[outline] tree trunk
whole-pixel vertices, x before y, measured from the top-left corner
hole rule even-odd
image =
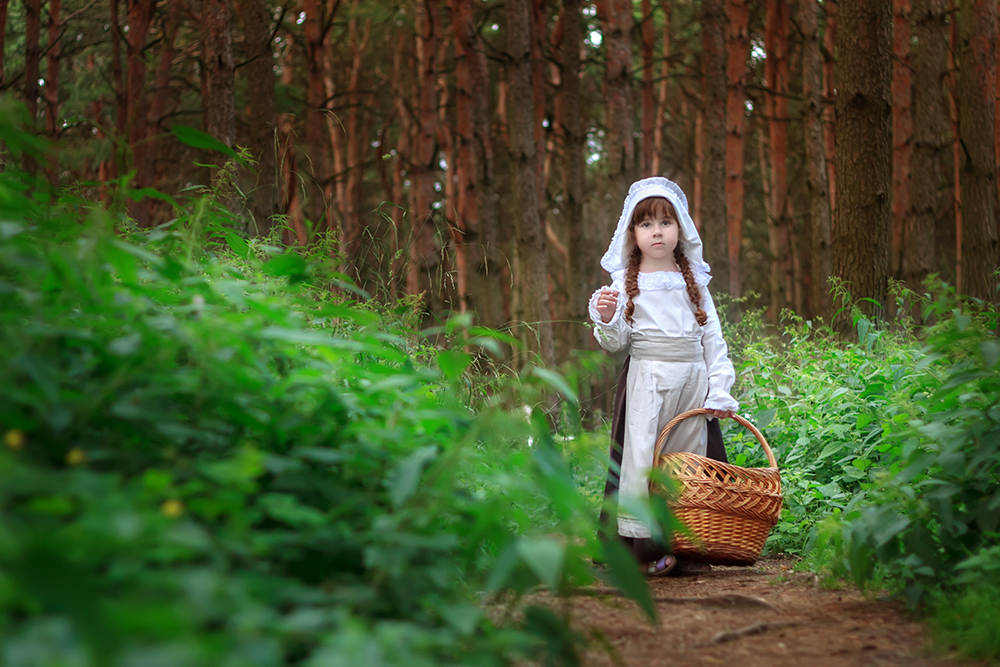
[[[244,29],[246,56],[245,74],[247,83],[247,127],[246,139],[248,148],[258,162],[254,182],[248,190],[248,206],[251,217],[249,232],[259,238],[269,237],[275,223],[275,217],[283,212],[276,157],[277,145],[276,136],[277,110],[273,54],[270,35],[271,31],[271,19],[267,3],[263,0],[240,0],[238,5]]]
[[[58,121],[58,106],[61,48],[59,43],[61,0],[49,0],[48,52],[44,96],[46,104],[46,133],[54,143],[58,140],[60,132]],[[52,151],[49,156],[48,176],[51,183],[57,183],[59,170],[58,151]]]
[[[128,107],[128,93],[122,68],[121,43],[121,30],[119,12],[119,0],[110,0],[112,61],[111,66],[116,105],[116,125],[117,139],[125,140],[126,134]],[[117,175],[121,160],[117,158],[112,160],[112,176]]]
[[[838,4],[834,2],[824,2],[826,17],[826,23],[823,39],[824,60],[823,67],[823,95],[824,99],[823,122],[823,130],[831,212],[835,212],[836,204],[836,166],[835,151],[836,137],[834,56],[837,30],[837,12]]]
[[[651,171],[652,175],[660,175],[663,170],[664,154],[664,130],[667,113],[669,74],[670,70],[669,63],[671,55],[672,37],[672,4],[666,0],[661,0],[660,5],[664,15],[661,73],[658,94],[657,112],[655,116],[653,143],[654,144]]]
[[[947,184],[942,169],[943,153],[947,145],[949,129],[944,101],[945,97],[944,78],[948,60],[947,31],[947,5],[945,0],[913,0],[914,34],[918,47],[913,54],[913,147],[911,175],[910,207],[904,232],[903,273],[906,285],[913,290],[919,289],[923,282],[935,269],[936,254],[935,241],[937,224],[944,210],[942,194]]]
[[[988,301],[997,300],[995,272],[1000,262],[996,225],[995,103],[997,10],[997,0],[963,0],[958,17],[959,45],[959,122],[962,150],[961,172],[962,192],[962,233],[957,240],[962,252],[961,275],[961,292]]]
[[[305,214],[318,229],[325,224],[326,207],[331,204],[325,200],[325,191],[329,175],[327,165],[327,146],[330,140],[325,131],[326,115],[326,87],[324,79],[327,56],[327,31],[320,0],[304,0],[303,7],[305,15],[303,22],[307,75],[305,134],[307,154],[310,162],[309,169],[312,175],[312,184],[307,189],[307,198],[305,204]]]
[[[631,0],[598,0],[596,4],[598,16],[601,22],[606,58],[606,65],[604,83],[607,103],[605,120],[607,128],[605,146],[608,170],[609,199],[616,207],[623,201],[634,178],[635,166],[633,135],[632,64],[631,33],[633,21]]]
[[[206,34],[206,51],[205,55],[208,97],[205,101],[208,121],[207,132],[230,148],[235,147],[235,109],[234,86],[234,66],[232,50],[232,27],[230,3],[225,0],[204,0],[202,7],[203,14],[202,19]]]
[[[704,161],[701,220],[701,233],[704,243],[706,261],[713,265],[713,273],[719,285],[730,286],[729,251],[727,233],[726,188],[726,72],[725,29],[726,21],[724,0],[704,0],[703,5],[702,37],[703,49],[702,63],[703,73],[703,103],[705,116],[703,137]]]
[[[746,73],[749,54],[749,35],[748,31],[749,9],[746,0],[726,0],[727,24],[726,32],[727,52],[727,89],[726,180],[726,204],[729,269],[730,273],[729,292],[735,299],[741,295],[739,262],[742,243],[742,223],[744,207],[744,176],[745,126],[747,93],[746,88]]]
[[[498,280],[499,265],[496,241],[497,208],[491,132],[489,72],[483,42],[476,28],[473,14],[474,0],[449,0],[455,37],[456,55],[456,95],[458,182],[458,223],[464,236],[467,265],[476,275],[470,282],[468,297],[482,324],[498,328],[503,322],[503,299]]]
[[[787,185],[788,76],[789,68],[788,58],[789,12],[786,0],[768,0],[766,13],[765,46],[767,57],[765,63],[765,114],[769,121],[769,140],[771,155],[771,192],[768,227],[771,256],[770,278],[769,282],[770,320],[776,324],[781,310],[792,305],[787,298],[786,282],[791,266],[789,247],[790,221],[788,214]]]
[[[893,160],[892,187],[892,239],[890,259],[890,272],[897,278],[902,278],[902,254],[908,250],[903,243],[904,228],[909,206],[909,183],[911,176],[910,162],[912,151],[913,124],[911,106],[910,18],[911,10],[911,0],[893,0],[893,68],[892,91]]]
[[[573,111],[582,108],[580,66],[580,54],[582,38],[581,11],[581,0],[564,0],[563,34],[560,52],[562,106],[567,113],[562,113],[564,218],[566,223],[568,252],[567,269],[567,317],[572,323],[570,345],[572,349],[587,349],[590,345],[589,329],[583,325],[589,320],[587,299],[594,286],[591,282],[594,274],[591,262],[593,244],[588,236],[584,218],[585,131],[581,115]]]
[[[823,64],[818,31],[816,0],[799,0],[799,26],[803,34],[802,57],[804,141],[809,203],[809,218],[811,261],[812,312],[828,319],[832,314],[827,281],[833,273],[831,241],[831,212],[829,203],[828,174],[825,155],[822,121],[822,68]]]
[[[884,314],[887,293],[891,181],[892,136],[891,119],[891,79],[892,27],[891,4],[886,0],[840,0],[837,42],[837,84],[836,107],[838,130],[836,169],[841,185],[834,214],[833,247],[836,274],[847,283],[855,303],[868,317],[878,319]],[[849,318],[838,318],[838,328],[845,332],[853,328]]]
[[[411,97],[410,84],[413,78],[413,68],[404,65],[403,54],[410,45],[410,35],[401,29],[398,34],[398,45],[393,55],[393,96],[397,115],[399,119],[399,129],[393,173],[391,203],[391,216],[393,227],[392,246],[394,246],[390,273],[389,294],[393,299],[398,298],[402,284],[409,280],[410,252],[404,249],[409,240],[403,230],[404,214],[409,208],[412,212],[412,206],[407,206],[408,198],[404,188],[406,160],[410,159],[413,133],[411,115],[406,100]]]
[[[642,139],[641,166],[640,171],[642,177],[652,176],[653,145],[655,121],[654,117],[656,113],[654,103],[653,76],[653,55],[655,44],[654,24],[651,5],[651,0],[642,0],[642,117],[641,124]]]
[[[5,89],[6,84],[4,58],[5,36],[7,20],[8,6],[9,0],[0,0],[0,90]]]
[[[37,119],[39,90],[40,50],[40,24],[41,0],[25,0],[25,62],[23,95],[33,129]],[[36,170],[37,164],[33,157],[25,154],[23,162],[25,171],[33,174]]]
[[[133,158],[132,167],[136,173],[132,187],[141,188],[154,186],[154,167],[146,137],[147,121],[146,70],[145,51],[147,38],[156,6],[156,0],[129,0],[129,30],[127,34],[127,124],[130,148]],[[129,214],[142,226],[151,226],[151,200],[147,199],[129,204]]]
[[[341,204],[344,215],[341,221],[343,233],[343,252],[348,262],[353,263],[358,260],[362,238],[361,210],[362,158],[364,151],[369,150],[365,140],[365,136],[361,129],[361,117],[363,113],[361,95],[362,58],[367,48],[371,30],[371,19],[366,19],[359,35],[358,18],[352,16],[349,22],[349,30],[352,53],[352,61],[348,85],[347,140],[346,162],[347,172],[345,192],[345,201]],[[359,265],[355,270],[360,271]]]
[[[515,251],[522,268],[515,275],[519,292],[518,309],[514,316],[525,351],[539,356],[542,365],[554,364],[554,345],[549,300],[546,242],[543,226],[538,214],[536,184],[536,166],[531,51],[531,0],[509,0],[506,5],[507,67],[509,90],[509,152],[512,170],[512,193],[510,210],[515,223]]]
[[[434,187],[438,147],[436,140],[438,116],[436,87],[437,79],[437,45],[438,33],[437,0],[424,0],[418,13],[417,52],[419,95],[417,110],[417,122],[412,174],[413,208],[411,212],[411,260],[407,287],[411,294],[428,293],[429,300],[425,302],[431,313],[438,308],[440,284],[434,284],[434,274],[440,263],[436,237],[435,215],[432,205],[436,198]]]

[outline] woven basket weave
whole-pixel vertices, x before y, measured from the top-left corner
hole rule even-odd
[[[711,413],[705,409],[695,409],[680,414],[664,426],[656,442],[653,461],[679,483],[679,493],[660,492],[651,482],[650,493],[662,493],[674,514],[690,529],[691,535],[675,533],[672,538],[672,554],[691,561],[723,565],[750,565],[757,562],[770,529],[778,522],[782,504],[781,483],[776,459],[762,433],[742,416],[733,417],[755,435],[766,453],[770,468],[745,468],[688,453],[661,454],[669,432],[683,419]]]

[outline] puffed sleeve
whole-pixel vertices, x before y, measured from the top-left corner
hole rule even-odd
[[[735,381],[735,372],[734,367],[728,355],[728,346],[723,338],[718,314],[711,296],[706,286],[701,286],[702,306],[708,318],[703,333],[704,356],[708,372],[709,391],[704,405],[706,409],[736,411],[740,404],[731,396],[730,391]]]
[[[589,312],[591,319],[595,325],[594,330],[594,335],[601,347],[610,352],[618,352],[629,345],[631,333],[631,327],[623,316],[626,301],[624,285],[615,280],[610,287],[603,287],[595,291],[589,301]],[[605,289],[615,290],[619,292],[619,296],[616,310],[611,319],[608,323],[603,323],[596,306],[598,295]]]

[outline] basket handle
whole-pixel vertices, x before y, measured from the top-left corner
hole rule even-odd
[[[703,408],[698,408],[681,413],[675,417],[663,427],[655,444],[653,463],[655,467],[659,459],[668,434],[676,425],[687,418],[701,415],[712,414],[711,410]],[[764,450],[771,468],[777,468],[777,461],[766,439],[760,430],[747,420],[738,414],[734,414],[732,418],[751,431],[756,437]]]

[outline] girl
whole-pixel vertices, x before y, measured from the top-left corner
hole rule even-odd
[[[708,287],[710,267],[702,258],[702,242],[690,216],[685,195],[675,183],[659,177],[640,180],[630,187],[613,239],[600,264],[612,277],[612,285],[595,291],[588,306],[598,343],[609,352],[629,352],[619,382],[612,428],[611,463],[605,491],[606,498],[618,492],[619,499],[645,499],[655,442],[663,426],[676,415],[692,408],[708,408],[716,418],[731,417],[740,406],[729,393],[736,377]],[[617,511],[617,533],[652,575],[666,574],[678,561],[652,540],[650,528],[624,511]],[[718,422],[714,422],[711,452],[705,420],[687,418],[670,431],[663,453],[686,451],[725,460]],[[687,571],[698,571],[696,564],[685,564]],[[604,522],[615,518],[602,516]]]

